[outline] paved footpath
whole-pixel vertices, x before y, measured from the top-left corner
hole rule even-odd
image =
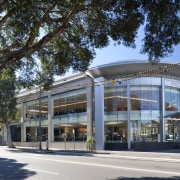
[[[2,150],[9,151],[27,152],[38,153],[47,153],[51,154],[55,153],[56,154],[77,155],[81,156],[85,155],[103,157],[115,158],[128,159],[149,160],[158,161],[159,161],[179,162],[180,164],[180,149],[174,149],[157,151],[149,152],[131,151],[103,151],[97,150],[93,153],[90,153],[86,151],[67,151],[55,149],[45,150],[41,150],[30,148],[24,147],[8,148],[6,147],[8,146],[0,146],[1,151]]]
[[[165,150],[149,152],[133,151],[98,151],[99,155],[100,154],[104,152],[105,152],[107,156],[112,157],[114,157],[126,159],[131,159],[146,160],[161,161],[178,162],[180,163],[180,149],[171,149],[169,150]]]

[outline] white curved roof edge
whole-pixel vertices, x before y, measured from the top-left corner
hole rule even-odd
[[[63,75],[61,79],[57,80],[53,83],[53,87],[54,86],[65,83],[69,82],[73,80],[76,80],[80,78],[86,77],[87,75],[91,76],[92,75],[88,72],[95,69],[105,68],[104,67],[120,65],[127,64],[132,64],[145,63],[149,63],[149,61],[147,60],[132,59],[126,60],[121,60],[113,62],[107,63],[108,64],[103,64],[99,66],[94,67],[85,71],[86,72],[80,72],[76,74],[71,75],[67,77],[63,77]],[[32,89],[27,91],[27,90],[20,92],[20,95],[19,93],[18,97],[26,95],[30,94],[28,93],[38,92],[38,87]],[[180,61],[168,60],[160,60],[159,64],[175,64],[179,63],[180,66]]]
[[[129,59],[125,60],[121,60],[113,62],[107,63],[108,64],[104,64],[97,66],[93,67],[87,70],[87,71],[90,70],[97,69],[110,66],[121,65],[126,64],[130,64],[134,63],[132,64],[145,63],[151,63],[147,60],[133,59]],[[180,63],[180,61],[170,60],[163,60],[165,59],[161,60],[156,64],[173,64]]]
[[[58,85],[64,83],[70,82],[71,81],[76,80],[80,78],[84,78],[86,76],[85,73],[81,72],[75,74],[73,74],[67,77],[63,77],[63,75],[61,79],[60,77],[60,79],[53,82],[53,86]]]

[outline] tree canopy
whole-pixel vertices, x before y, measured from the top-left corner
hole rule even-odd
[[[54,75],[59,75],[63,74],[71,67],[75,70],[82,71],[86,70],[95,56],[95,48],[102,48],[108,46],[109,40],[112,39],[118,44],[122,44],[127,47],[136,48],[135,41],[138,30],[142,25],[144,28],[144,36],[142,40],[142,46],[141,53],[148,54],[150,62],[156,62],[173,52],[173,47],[180,43],[180,21],[179,17],[180,11],[179,0],[90,0],[51,0],[45,1],[41,0],[37,1],[31,0],[0,0],[0,70],[9,66],[14,66],[22,72],[24,72],[22,79],[28,79],[29,75],[33,74],[34,64],[35,60],[40,60],[42,65],[42,69],[51,81]]]

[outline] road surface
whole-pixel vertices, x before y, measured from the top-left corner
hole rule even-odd
[[[85,153],[66,153],[68,154],[60,153],[31,152],[24,152],[17,150],[13,150],[5,148],[0,148],[0,180],[21,180],[25,179],[32,180],[176,180],[180,180],[180,160],[175,159],[171,160],[167,158],[152,158],[146,157],[142,158],[130,157],[124,157],[120,155],[115,155],[99,154],[93,155]]]

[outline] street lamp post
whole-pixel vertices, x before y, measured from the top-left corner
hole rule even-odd
[[[41,117],[42,119],[41,112],[41,95],[42,91],[41,93],[42,89],[41,91],[41,86],[40,84],[39,95],[39,150],[43,149],[42,148],[42,144],[41,141],[42,141],[42,137],[41,124]]]
[[[39,123],[38,132],[38,136],[39,150],[42,150],[42,130],[41,126],[42,116],[42,106],[41,102],[42,96],[41,98],[42,94],[42,79],[43,77],[42,72],[40,68],[36,62],[35,64],[37,68],[35,71],[36,73],[36,85],[40,86],[39,87]]]

